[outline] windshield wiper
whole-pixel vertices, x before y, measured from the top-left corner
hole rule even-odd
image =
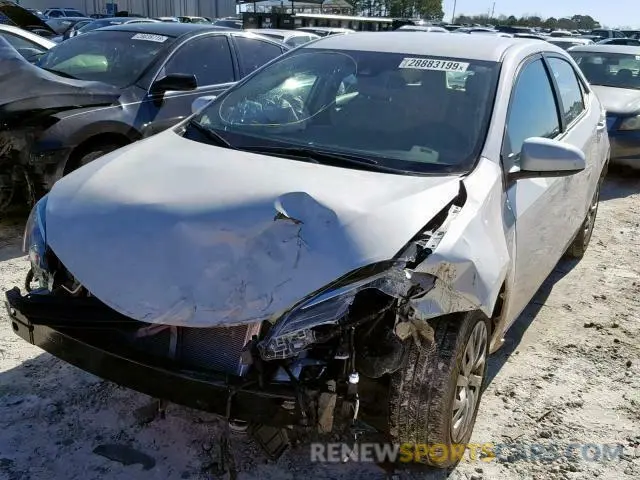
[[[232,145],[225,139],[214,131],[210,129],[195,121],[191,121],[187,124],[187,128],[192,127],[196,129],[199,133],[207,138],[212,144],[225,147],[231,149],[237,149]]]
[[[402,170],[380,165],[377,161],[367,157],[357,155],[326,151],[302,147],[255,146],[242,147],[241,150],[252,152],[286,156],[289,157],[298,158],[320,164],[336,164],[341,166],[346,164],[367,167],[373,170],[397,173],[402,172]]]

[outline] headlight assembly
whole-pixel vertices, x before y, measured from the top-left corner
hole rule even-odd
[[[387,262],[375,265],[358,270],[325,289],[318,294],[298,304],[280,318],[271,329],[259,346],[261,356],[266,360],[283,359],[297,355],[317,340],[317,334],[314,328],[323,325],[336,325],[345,319],[357,294],[365,289],[374,288],[394,296],[401,292],[407,292],[411,284],[409,276],[405,274],[401,267],[394,267],[392,263]]]
[[[635,116],[633,117],[629,117],[623,120],[619,126],[619,130],[627,131],[632,130],[640,130],[640,116]]]
[[[45,215],[47,200],[47,195],[38,201],[29,215],[25,229],[23,244],[23,251],[28,254],[35,281],[45,281],[44,274],[48,271],[48,267],[45,254],[46,252],[46,224]]]

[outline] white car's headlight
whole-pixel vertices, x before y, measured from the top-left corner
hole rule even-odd
[[[33,208],[27,220],[23,242],[23,251],[28,254],[35,280],[41,279],[40,274],[47,271],[48,267],[45,254],[46,252],[46,227],[45,212],[48,197],[46,196],[39,200]]]
[[[357,294],[363,290],[370,288],[374,288],[384,292],[403,288],[397,284],[410,284],[410,280],[401,269],[394,269],[390,263],[381,263],[355,271],[313,297],[298,304],[280,318],[259,345],[260,352],[263,359],[268,360],[289,358],[298,354],[318,340],[316,327],[328,325],[336,325],[345,319]]]
[[[619,130],[640,130],[640,114],[639,116],[629,117],[622,121],[619,127]]]

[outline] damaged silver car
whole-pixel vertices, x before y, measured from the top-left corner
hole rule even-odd
[[[178,126],[97,159],[60,180],[35,207],[28,222],[24,245],[32,264],[24,295],[17,287],[6,293],[13,330],[22,338],[83,369],[155,397],[219,413],[227,418],[275,426],[305,426],[327,432],[365,422],[398,443],[464,445],[471,435],[486,374],[489,354],[500,348],[503,336],[563,255],[581,258],[590,240],[609,152],[604,110],[571,57],[558,47],[534,40],[459,35],[445,41],[427,36],[418,43],[411,31],[328,36],[283,55],[208,103]],[[427,462],[444,468],[452,462],[428,458]]]

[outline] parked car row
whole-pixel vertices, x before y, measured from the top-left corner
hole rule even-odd
[[[590,240],[610,151],[605,110],[579,64],[607,65],[603,74],[636,78],[638,69],[625,58],[613,63],[604,53],[590,59],[545,42],[488,35],[423,35],[404,31],[326,36],[292,49],[264,36],[190,23],[138,23],[106,27],[60,43],[32,65],[0,41],[0,80],[10,66],[18,81],[0,86],[0,113],[11,125],[0,146],[38,187],[54,187],[36,205],[28,219],[24,244],[31,266],[24,292],[16,287],[5,292],[12,330],[22,338],[87,371],[150,395],[220,414],[228,419],[282,427],[297,425],[328,432],[360,420],[400,443],[442,445],[448,451],[470,439],[487,375],[488,355],[501,347],[503,337],[562,256],[583,257]],[[427,456],[425,462],[442,468],[455,463],[453,456]]]
[[[191,103],[197,96],[216,94],[288,49],[286,45],[269,38],[237,30],[216,28],[210,24],[158,23],[126,23],[91,31],[63,42],[49,50],[23,47],[16,52],[6,41],[0,51],[0,78],[4,78],[0,91],[0,116],[3,120],[0,142],[2,173],[0,177],[0,206],[7,205],[18,189],[40,196],[64,175],[105,153],[172,126],[190,114]]]

